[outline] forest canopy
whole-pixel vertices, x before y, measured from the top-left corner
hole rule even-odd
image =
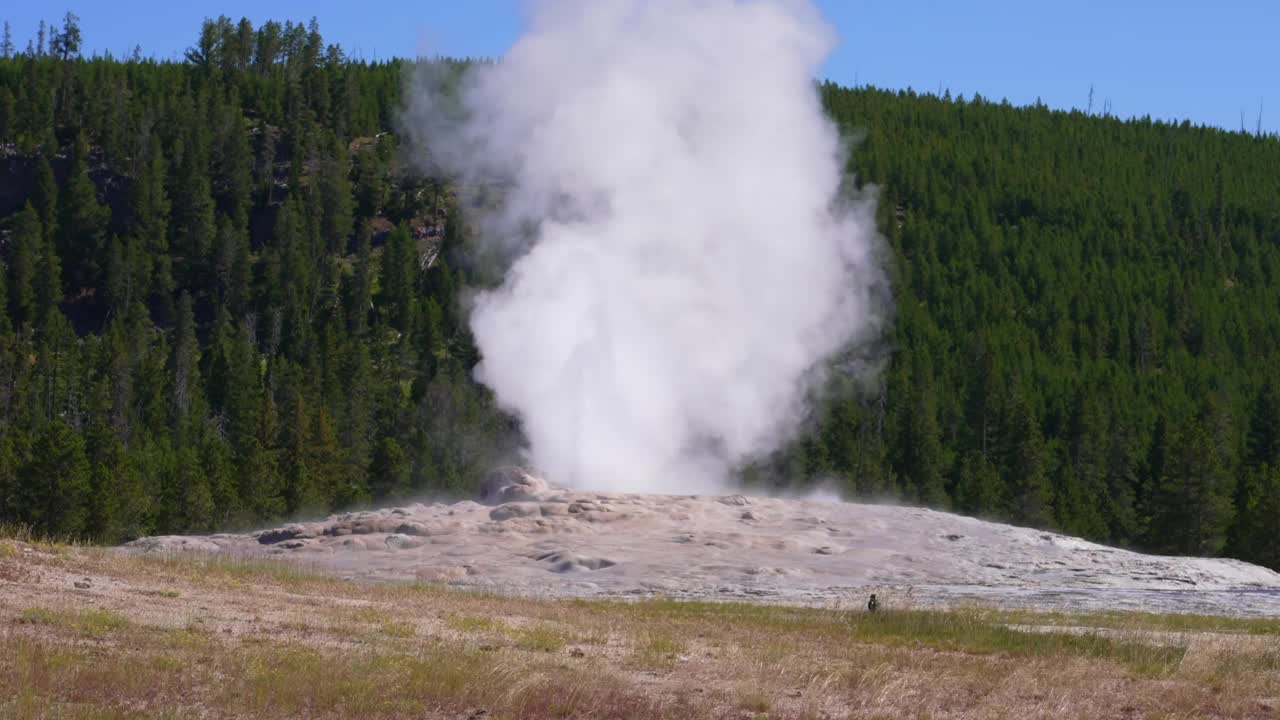
[[[99,541],[246,526],[416,495],[469,492],[494,463],[516,458],[521,429],[470,376],[478,357],[459,300],[466,288],[492,280],[467,219],[485,193],[411,170],[396,127],[407,63],[352,60],[311,23],[208,20],[181,62],[82,56],[79,24],[71,14],[17,52],[7,27],[0,60],[0,522]],[[830,117],[858,143],[847,166],[853,182],[879,187],[879,226],[890,250],[896,311],[884,341],[891,359],[873,388],[838,375],[804,437],[769,462],[743,469],[743,482],[771,486],[835,483],[848,497],[891,497],[1153,551],[1232,556],[1280,568],[1280,173],[1280,138],[970,99],[824,84],[818,87]],[[450,74],[466,68],[462,61],[436,60]]]

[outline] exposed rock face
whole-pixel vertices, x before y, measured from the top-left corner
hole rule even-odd
[[[588,492],[555,487],[523,468],[501,468],[486,478],[479,502],[435,503],[338,514],[326,519],[244,534],[145,538],[128,544],[127,551],[225,553],[293,558],[349,576],[420,580],[501,591],[554,596],[662,596],[817,604],[865,599],[867,592],[878,591],[884,604],[933,605],[966,602],[1065,609],[1125,609],[1280,616],[1280,574],[1233,560],[1145,556],[1056,534],[917,508],[758,497],[656,496]]]

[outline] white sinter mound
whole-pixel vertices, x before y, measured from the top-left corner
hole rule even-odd
[[[198,551],[290,558],[345,575],[390,580],[422,580],[495,591],[545,596],[653,596],[722,600],[747,599],[811,605],[860,602],[869,591],[900,605],[931,606],[965,603],[1067,610],[1119,609],[1247,615],[1280,615],[1280,573],[1234,560],[1148,556],[1061,535],[918,508],[822,501],[738,496],[668,496],[586,492],[555,487],[517,468],[497,470],[484,485],[480,502],[435,503],[335,515],[321,521],[244,534],[144,538],[126,546],[132,552]]]

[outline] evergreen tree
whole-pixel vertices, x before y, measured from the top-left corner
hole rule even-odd
[[[1268,464],[1251,469],[1241,483],[1247,490],[1244,494],[1244,502],[1239,508],[1237,528],[1233,534],[1231,549],[1234,555],[1255,563],[1273,568],[1280,567],[1280,468]]]
[[[1141,531],[1139,510],[1137,501],[1138,469],[1136,458],[1136,440],[1132,431],[1113,417],[1109,433],[1110,441],[1105,478],[1107,503],[1104,515],[1109,525],[1108,536],[1111,542],[1122,545],[1128,545],[1138,538]]]
[[[30,492],[20,485],[19,480],[27,462],[26,453],[22,452],[20,445],[25,445],[26,435],[22,430],[0,433],[0,523],[11,524],[30,521],[31,509],[24,504],[25,496]]]
[[[114,317],[104,339],[103,346],[106,356],[106,373],[111,385],[111,396],[109,424],[113,428],[116,438],[121,442],[127,442],[130,437],[133,423],[133,367],[135,360],[128,338],[126,312],[121,312]]]
[[[42,417],[49,422],[59,418],[77,420],[80,416],[81,370],[78,341],[69,321],[61,312],[50,311],[37,343],[37,372]]]
[[[37,291],[44,240],[39,218],[31,204],[27,203],[23,211],[17,216],[13,238],[13,251],[9,271],[10,278],[8,284],[9,305],[12,321],[17,325],[22,326],[34,321],[38,308]]]
[[[408,492],[411,486],[411,468],[410,463],[400,444],[393,437],[384,437],[376,447],[369,472],[372,493],[375,500],[384,500],[402,497]]]
[[[417,266],[417,255],[414,241],[406,226],[402,224],[390,234],[381,259],[381,307],[389,325],[402,332],[408,332],[413,312],[413,295]]]
[[[322,204],[321,233],[329,255],[346,255],[347,245],[353,226],[353,202],[350,178],[351,169],[346,147],[338,138],[332,137],[320,177],[319,198]]]
[[[15,376],[14,367],[13,349],[18,343],[18,338],[14,335],[13,327],[4,302],[0,302],[0,430],[7,425],[12,413],[13,395],[12,382]],[[7,270],[0,261],[0,299],[9,295],[7,288]]]
[[[1056,509],[1057,525],[1068,533],[1088,537],[1107,537],[1108,530],[1104,515],[1104,504],[1108,499],[1106,480],[1107,470],[1105,424],[1091,390],[1081,390],[1077,396],[1071,418],[1067,462],[1060,467],[1060,475],[1063,479],[1055,484],[1058,503]]]
[[[1046,527],[1051,524],[1052,487],[1048,478],[1048,458],[1041,429],[1038,422],[1024,401],[1019,398],[1014,400],[1008,424],[1011,440],[1007,457],[1009,497],[1008,517],[1015,523],[1035,527]]]
[[[66,291],[74,294],[82,287],[91,286],[98,282],[100,273],[105,267],[105,234],[111,211],[98,201],[96,187],[89,175],[89,139],[82,133],[75,143],[72,165],[65,188],[58,198],[57,250],[64,263]]]
[[[141,527],[136,513],[139,496],[139,479],[129,461],[126,449],[115,437],[108,422],[103,418],[95,421],[87,434],[86,453],[90,468],[85,532],[91,538],[104,542],[117,542],[127,537],[131,539],[139,536]]]
[[[1146,458],[1143,478],[1137,487],[1137,510],[1144,546],[1152,547],[1157,541],[1151,536],[1155,531],[1151,521],[1155,514],[1155,506],[1161,491],[1160,487],[1170,452],[1170,430],[1164,415],[1159,415],[1156,420]]]
[[[1225,542],[1227,532],[1233,519],[1232,494],[1234,487],[1226,470],[1222,454],[1209,428],[1199,419],[1193,418],[1183,423],[1174,436],[1157,500],[1154,504],[1152,522],[1153,538],[1162,550],[1174,553],[1204,555],[1216,554]]]
[[[256,36],[251,20],[242,17],[236,27],[235,34],[224,37],[224,63],[229,70],[236,74],[243,73],[249,66],[251,61],[255,43]]]
[[[256,351],[252,329],[245,325],[225,340],[221,349],[224,359],[225,372],[221,393],[222,409],[226,417],[226,431],[234,446],[242,452],[247,452],[250,440],[258,436],[262,424],[261,389],[261,362]]]
[[[1268,377],[1254,403],[1248,429],[1245,465],[1250,468],[1257,468],[1267,464],[1280,469],[1280,391],[1274,378]]]
[[[196,45],[188,48],[184,55],[188,63],[202,70],[207,72],[221,65],[221,55],[223,34],[219,25],[226,18],[221,18],[217,21],[207,18],[202,23],[200,36]]]
[[[9,272],[2,261],[0,261],[0,342],[7,341],[10,337],[13,330],[13,325],[8,312],[6,301],[11,294],[8,289],[8,278]],[[0,344],[0,353],[6,348],[6,344]]]
[[[276,63],[281,50],[282,42],[282,29],[280,23],[273,21],[268,21],[259,28],[256,35],[253,64],[259,74],[266,75]]]
[[[46,238],[52,239],[56,236],[57,222],[59,216],[58,199],[58,187],[52,167],[45,155],[41,154],[38,161],[36,176],[36,181],[30,201],[39,214],[40,223],[45,233]]]
[[[226,527],[235,517],[244,517],[246,513],[240,502],[236,478],[236,468],[234,456],[231,450],[216,433],[208,432],[203,435],[199,447],[199,462],[204,473],[213,502],[212,526],[216,528]]]
[[[17,101],[10,89],[6,87],[0,87],[0,142],[8,143],[17,141],[19,127]]]
[[[196,447],[186,447],[177,452],[177,494],[180,511],[179,518],[176,522],[177,526],[197,532],[206,532],[216,529],[215,519],[216,515],[215,501],[203,462]]]
[[[374,218],[381,212],[387,200],[388,190],[384,168],[376,152],[366,149],[356,156],[356,215],[361,218]]]
[[[89,469],[82,435],[60,420],[54,420],[46,425],[37,435],[28,460],[18,474],[25,479],[17,485],[17,505],[21,517],[28,521],[37,533],[65,536],[77,536],[84,532],[89,494]]]
[[[354,275],[347,294],[348,333],[355,338],[363,337],[368,325],[369,313],[372,307],[372,298],[374,274],[371,241],[372,243],[372,229],[367,221],[361,225],[357,241],[357,257]]]
[[[65,61],[79,56],[82,39],[81,31],[79,27],[79,18],[71,12],[67,12],[64,17],[61,32],[53,31],[50,42],[50,53]]]
[[[250,144],[250,138],[240,108],[227,104],[220,113],[218,130],[212,144],[215,151],[211,159],[211,187],[218,211],[233,219],[237,227],[247,224],[250,207],[250,195],[252,188],[254,159]]]
[[[295,515],[307,511],[316,511],[321,503],[319,489],[315,485],[315,478],[308,451],[308,435],[309,413],[301,395],[295,393],[289,413],[282,424],[284,439],[282,444],[284,453],[281,464],[285,513]]]
[[[989,517],[995,516],[1007,506],[1008,502],[1004,496],[1004,488],[999,476],[998,468],[978,449],[968,451],[960,463],[955,492],[955,505],[957,510],[971,515]]]
[[[256,192],[266,197],[269,203],[273,198],[273,193],[275,181],[275,167],[276,145],[273,128],[264,121],[259,121],[253,132],[254,152],[253,185]]]
[[[234,219],[225,215],[218,215],[214,254],[215,285],[219,299],[235,315],[242,314],[250,301],[252,286],[252,258],[247,236],[239,227]]]
[[[209,264],[215,233],[215,205],[211,190],[207,157],[207,144],[201,132],[193,131],[177,173],[176,185],[169,195],[173,198],[171,235],[174,252],[181,261],[176,263],[183,286],[205,287],[212,275]]]
[[[907,410],[902,416],[896,446],[894,467],[910,497],[924,505],[945,506],[947,502],[944,484],[944,459],[933,396],[926,383],[920,382],[913,389]]]
[[[306,463],[311,475],[311,483],[317,493],[309,509],[326,513],[334,505],[343,506],[358,502],[364,495],[346,482],[346,472],[334,422],[327,411],[322,408],[312,414],[312,419],[307,436]]]
[[[971,445],[977,448],[984,458],[989,458],[998,444],[997,440],[998,430],[996,421],[999,413],[999,403],[994,355],[988,346],[990,341],[985,338],[979,342],[976,354],[976,376],[973,386],[968,394],[967,418]]]
[[[199,369],[199,359],[200,351],[196,334],[195,322],[190,295],[184,291],[180,296],[177,311],[177,323],[175,327],[171,367],[172,376],[173,424],[179,448],[185,448],[187,435],[191,432],[191,424],[202,416],[204,407]],[[209,518],[211,514],[205,513],[202,517]]]
[[[131,303],[135,297],[159,304],[163,308],[162,317],[172,316],[167,310],[175,285],[168,237],[171,205],[165,185],[168,169],[160,137],[152,135],[145,148],[145,158],[140,163],[140,175],[133,189],[131,204],[131,217],[137,260],[127,263],[128,288],[127,303]]]

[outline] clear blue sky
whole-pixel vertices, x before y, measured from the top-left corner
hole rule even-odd
[[[1109,99],[1113,113],[1182,120],[1239,129],[1243,109],[1247,128],[1254,129],[1261,101],[1264,131],[1280,132],[1280,0],[1163,1],[1149,0],[925,0],[903,1],[817,0],[841,36],[842,43],[824,70],[836,82],[935,92],[940,86],[967,97],[975,93],[1024,105],[1040,98],[1053,108],[1085,107],[1093,84],[1095,112]],[[280,0],[273,2],[227,0],[67,0],[63,3],[15,0],[0,7],[0,17],[13,25],[16,46],[24,48],[41,18],[59,20],[65,6],[80,16],[87,49],[124,55],[137,44],[149,55],[175,58],[194,40],[204,16],[247,16],[253,21],[318,18],[325,37],[366,58],[423,53],[471,56],[500,56],[520,33],[523,0]]]

